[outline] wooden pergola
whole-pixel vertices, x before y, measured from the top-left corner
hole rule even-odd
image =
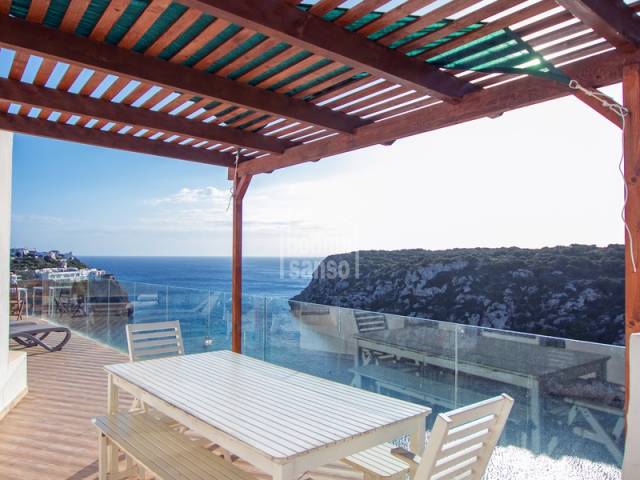
[[[388,0],[315,0],[307,4],[290,0],[7,0],[0,0],[0,46],[11,63],[8,78],[0,78],[0,129],[226,167],[234,184],[233,219],[233,350],[241,351],[242,203],[252,176],[378,144],[390,145],[397,139],[484,117],[496,117],[508,111],[572,94],[621,128],[622,119],[585,92],[622,81],[627,116],[624,122],[625,177],[628,189],[626,251],[626,334],[640,331],[640,280],[631,263],[630,244],[640,258],[640,0],[397,0],[389,9]],[[557,77],[575,80],[587,90],[576,90]]]

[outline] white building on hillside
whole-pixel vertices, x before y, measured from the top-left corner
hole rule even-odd
[[[101,278],[106,275],[106,271],[93,268],[82,269],[74,268],[46,268],[42,269],[34,270],[39,279],[57,282],[60,281],[78,281]]]

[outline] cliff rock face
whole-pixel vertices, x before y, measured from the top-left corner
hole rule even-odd
[[[581,245],[538,249],[503,248],[497,249],[456,249],[440,251],[412,250],[390,251],[364,251],[330,256],[323,260],[310,283],[294,300],[411,316],[612,344],[623,344],[624,337],[624,246],[615,244],[604,248]]]

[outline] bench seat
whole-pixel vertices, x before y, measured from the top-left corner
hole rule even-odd
[[[100,433],[100,479],[107,479],[107,472],[106,446],[113,445],[123,451],[137,465],[154,474],[156,478],[164,480],[256,480],[253,476],[204,448],[197,442],[173,430],[163,423],[144,413],[133,414],[127,413],[119,413],[114,415],[98,417],[92,420]],[[108,478],[124,478],[119,471]]]
[[[364,473],[366,478],[397,479],[403,479],[409,471],[409,465],[391,454],[391,450],[396,447],[388,442],[380,445],[352,455],[343,459],[343,462]]]

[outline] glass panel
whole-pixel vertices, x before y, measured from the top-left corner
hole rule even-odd
[[[620,467],[624,448],[624,348],[620,347],[337,307],[291,301],[285,298],[273,298],[245,295],[243,299],[243,353],[303,372],[431,407],[435,413],[429,417],[429,428],[438,413],[474,403],[505,392],[515,399],[515,405],[500,444],[553,458],[571,457]],[[125,325],[129,323],[180,320],[187,354],[231,348],[231,295],[227,293],[120,281],[106,277],[75,282],[24,281],[17,283],[33,314],[61,324],[126,352]]]

